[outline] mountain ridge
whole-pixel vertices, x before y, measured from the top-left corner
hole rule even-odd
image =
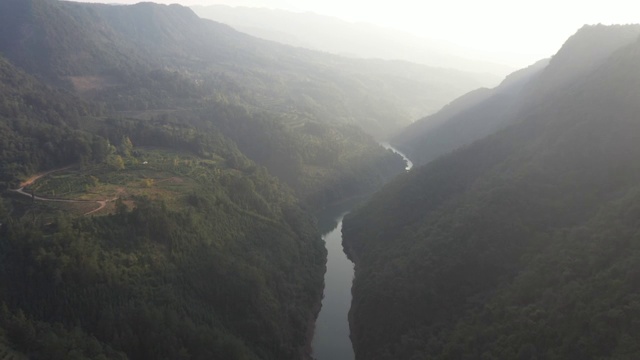
[[[451,55],[464,52],[449,44],[365,23],[352,23],[327,16],[308,12],[298,13],[272,9],[241,7],[234,7],[223,5],[211,5],[207,6],[192,6],[195,12],[203,17],[229,24],[239,30],[255,36],[300,47],[329,52],[340,55],[363,58],[400,59],[437,67],[444,67],[479,73],[490,73],[500,76],[505,75],[510,69],[509,67],[465,58],[461,55]],[[290,30],[296,28],[296,33]]]
[[[640,36],[640,29],[639,25],[613,26],[596,25],[580,28],[565,44],[554,57],[547,61],[543,60],[525,69],[520,70],[510,75],[497,87],[491,90],[492,95],[470,104],[454,114],[448,114],[446,110],[415,122],[392,139],[391,143],[404,151],[418,164],[425,164],[440,156],[467,145],[513,122],[519,115],[527,113],[569,90],[573,83],[595,70],[618,49],[630,44]]]
[[[634,41],[614,51],[591,72],[567,85],[559,84],[555,97],[546,99],[542,105],[518,115],[520,120],[474,143],[435,160],[394,180],[362,207],[348,215],[343,225],[344,243],[357,263],[350,319],[356,359],[432,358],[437,359],[474,359],[481,358],[612,359],[640,354],[640,349],[627,341],[638,335],[638,328],[623,319],[637,316],[639,296],[634,277],[624,275],[636,272],[639,221],[632,214],[637,214],[640,172],[636,159],[640,154],[638,107],[640,41]]]
[[[251,37],[220,23],[194,18],[193,11],[185,7],[160,5],[148,3],[118,6],[31,0],[24,2],[8,0],[2,10],[7,26],[5,39],[17,39],[18,48],[8,46],[8,40],[0,43],[0,49],[9,59],[18,60],[24,58],[20,55],[41,47],[22,40],[21,24],[36,24],[42,32],[52,34],[37,41],[47,41],[55,56],[41,55],[26,63],[27,70],[68,85],[69,77],[78,84],[88,77],[101,77],[102,83],[116,85],[105,89],[94,87],[93,98],[99,100],[101,96],[118,96],[113,91],[128,92],[127,87],[140,87],[152,71],[162,71],[176,74],[199,88],[207,96],[231,95],[254,107],[310,116],[322,121],[355,123],[377,138],[384,139],[415,118],[434,111],[447,101],[481,84],[483,80],[474,75],[449,70],[445,71],[407,63],[358,60],[283,45]],[[8,18],[26,4],[53,10],[48,19],[36,14],[18,24]],[[100,49],[84,48],[84,43],[100,44]],[[64,19],[64,29],[59,29],[57,18]],[[154,93],[158,85],[145,90]],[[64,37],[69,32],[74,39]]]

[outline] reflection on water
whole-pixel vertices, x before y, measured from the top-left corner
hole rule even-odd
[[[322,303],[322,308],[316,321],[315,333],[312,344],[313,356],[316,360],[354,360],[355,357],[349,335],[348,313],[351,305],[351,290],[354,273],[354,265],[345,255],[342,244],[342,218],[359,203],[365,198],[355,198],[326,209],[317,215],[318,227],[322,234],[328,254],[327,263],[327,271],[325,275],[325,282],[324,297]],[[402,156],[406,164],[406,170],[410,170],[414,166],[408,158],[387,143],[383,143],[382,146],[395,152]]]
[[[348,260],[343,250],[341,229],[343,216],[363,199],[355,199],[327,209],[318,215],[318,226],[323,235],[328,253],[327,266],[327,271],[325,275],[325,282],[324,297],[322,303],[322,308],[317,320],[314,337],[312,344],[314,358],[318,360],[354,360],[354,354],[349,335],[348,313],[351,305],[351,289],[354,271],[354,264]]]
[[[366,196],[361,196],[346,200],[334,205],[328,207],[316,214],[318,229],[323,236],[335,230],[341,218],[349,212],[356,206],[361,203],[366,199]]]
[[[387,142],[383,142],[379,144],[384,147],[384,148],[392,151],[397,154],[401,156],[405,162],[406,166],[405,165],[405,170],[409,170],[413,167],[413,163],[412,162],[406,155],[395,148],[388,143]]]

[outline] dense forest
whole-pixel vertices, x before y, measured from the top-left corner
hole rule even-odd
[[[0,189],[6,189],[17,184],[18,178],[40,171],[75,163],[104,160],[105,154],[100,154],[99,150],[106,147],[106,140],[81,130],[80,125],[83,118],[100,115],[103,111],[99,105],[84,102],[65,91],[52,88],[44,85],[32,77],[17,69],[0,55],[0,130]]]
[[[357,264],[350,319],[356,359],[632,359],[640,357],[639,337],[640,295],[638,287],[640,176],[640,117],[640,42],[636,28],[594,26],[581,29],[538,76],[554,82],[545,82],[543,104],[514,113],[502,130],[397,178],[369,201],[345,219],[343,230],[345,246]],[[602,47],[599,40],[634,31],[636,38],[625,45]],[[558,78],[556,70],[569,59],[580,59],[575,76]],[[623,43],[630,38],[623,34]]]
[[[144,110],[172,105],[193,106],[193,97],[185,98],[185,92],[199,91],[201,95],[199,100],[222,98],[251,107],[286,114],[292,123],[302,123],[310,119],[327,123],[357,124],[379,140],[384,140],[416,118],[435,111],[451,99],[487,82],[471,74],[395,61],[357,60],[287,46],[251,37],[222,24],[198,18],[190,9],[177,5],[168,6],[146,3],[129,6],[116,6],[62,2],[54,0],[5,0],[0,5],[0,49],[10,61],[59,85],[66,86],[94,99],[110,99],[109,104],[117,110]],[[186,81],[171,80],[169,85],[161,86],[159,77],[171,75]]]
[[[321,301],[326,253],[312,214],[337,200],[372,192],[404,169],[401,158],[379,146],[373,135],[386,136],[411,118],[406,108],[427,112],[435,103],[421,105],[420,95],[408,99],[392,93],[409,82],[414,86],[436,92],[441,85],[428,81],[429,70],[401,63],[357,61],[257,40],[221,24],[199,19],[187,7],[146,4],[119,7],[42,0],[0,2],[0,289],[0,359],[309,359],[311,329]]]
[[[403,63],[355,60],[294,48],[252,38],[221,24],[199,18],[190,10],[179,5],[167,6],[145,3],[132,6],[115,6],[60,2],[52,0],[9,1],[0,4],[0,15],[4,27],[0,42],[0,49],[9,60],[53,86],[62,87],[100,108],[101,114],[155,122],[188,123],[199,128],[215,127],[237,143],[243,153],[294,188],[302,200],[312,206],[324,206],[357,189],[361,192],[371,191],[402,170],[399,159],[380,148],[370,135],[385,137],[411,119],[404,109],[420,108],[429,94],[447,92],[450,96],[465,89],[451,90],[461,82],[453,73],[450,79],[431,80],[434,69]],[[467,89],[476,85],[469,81]]]
[[[35,204],[10,192],[0,204],[0,284],[0,353],[37,359],[108,358],[296,359],[305,357],[307,342],[306,334],[321,295],[325,252],[311,216],[300,208],[291,190],[246,157],[214,127],[198,128],[183,122],[161,124],[101,116],[101,108],[75,98],[71,94],[44,85],[1,60],[2,107],[1,111],[3,187],[15,188],[19,179],[34,172],[72,164],[76,180],[64,182],[97,192],[112,182],[126,189],[107,216],[89,217],[75,216],[76,209]],[[176,190],[138,194],[128,189],[141,180],[150,188],[161,188],[146,175],[167,176],[188,183]],[[155,166],[142,169],[141,158],[152,159]],[[51,179],[46,185],[59,193],[61,185]],[[154,156],[158,149],[172,155],[170,159]],[[140,180],[137,171],[146,174]],[[46,192],[47,186],[36,191]]]
[[[357,359],[634,359],[640,357],[639,261],[640,207],[640,26],[584,26],[554,56],[512,74],[494,89],[483,88],[485,76],[397,61],[346,58],[258,39],[198,16],[185,6],[145,3],[123,6],[44,0],[0,0],[0,359],[210,359],[311,360],[310,341],[321,300],[327,253],[314,214],[335,203],[380,191],[344,219],[344,247],[357,265],[350,322]],[[405,173],[402,158],[377,143],[389,139],[421,166]]]
[[[131,211],[121,208],[112,215],[102,217],[70,219],[60,214],[48,224],[35,224],[29,220],[10,221],[2,227],[2,287],[0,325],[3,345],[34,359],[100,358],[163,359],[292,359],[304,357],[307,329],[322,289],[323,249],[311,218],[285,199],[276,199],[278,194],[255,175],[250,183],[260,189],[271,191],[268,207],[262,194],[248,192],[236,193],[246,180],[238,175],[224,175],[219,179],[203,182],[196,193],[185,196],[179,209],[143,198],[135,199],[135,209]],[[263,204],[256,213],[254,203]]]

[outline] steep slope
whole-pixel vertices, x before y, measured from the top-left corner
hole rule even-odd
[[[7,358],[214,359],[309,359],[309,336],[321,297],[326,254],[310,211],[362,187],[369,192],[402,169],[402,160],[383,149],[351,121],[329,121],[313,114],[297,116],[300,103],[292,100],[289,113],[264,106],[241,83],[257,79],[250,71],[259,71],[273,54],[267,43],[251,48],[252,39],[218,23],[202,22],[184,7],[147,4],[127,7],[76,4],[53,1],[8,1],[0,2],[1,50],[9,60],[0,55],[0,251],[0,355]],[[280,70],[297,76],[311,67],[306,59],[299,68],[283,65]],[[210,79],[217,66],[234,70],[234,77]],[[207,46],[205,36],[222,37],[215,47]]]
[[[640,66],[640,41],[633,42],[601,60],[590,73],[563,85],[563,90],[534,110],[520,115],[518,123],[397,179],[344,221],[345,244],[357,265],[351,314],[352,338],[358,359],[615,359],[640,357],[640,349],[633,340],[640,335],[640,330],[633,320],[640,315],[640,296],[637,285],[640,223],[637,216],[640,202],[640,167],[636,159],[640,156]]]
[[[408,127],[392,139],[391,143],[409,155],[416,164],[425,164],[442,155],[469,144],[490,134],[517,120],[520,115],[544,106],[545,102],[563,94],[568,86],[591,72],[615,51],[635,41],[640,34],[640,27],[631,25],[621,26],[606,26],[599,25],[584,27],[568,40],[554,57],[550,61],[544,60],[510,75],[496,88],[489,90],[480,90],[470,93],[446,107],[440,112],[418,121]]]
[[[636,41],[640,35],[640,25],[620,25],[606,26],[602,25],[590,26],[584,25],[574,36],[570,37],[558,52],[551,60],[548,67],[536,81],[531,92],[544,100],[554,97],[553,89],[560,89],[564,90],[567,86],[571,86],[576,80],[589,74],[597,68],[617,50]],[[545,93],[548,97],[544,98]]]
[[[152,70],[178,74],[199,90],[203,99],[225,97],[260,109],[286,113],[300,122],[310,118],[329,123],[357,124],[376,137],[385,139],[413,119],[435,111],[447,102],[471,89],[481,86],[485,80],[480,76],[452,70],[444,70],[406,63],[357,60],[286,46],[245,35],[225,25],[198,18],[190,9],[176,5],[167,6],[148,3],[124,6],[62,2],[51,0],[7,0],[0,5],[0,22],[4,23],[0,50],[11,60],[21,64],[29,71],[61,81],[71,81],[76,89],[104,90],[102,96],[140,98],[146,92],[154,94],[159,92],[157,83],[148,84],[147,78]],[[146,109],[137,100],[122,101],[119,107],[129,109]],[[132,92],[131,87],[145,91]],[[150,106],[160,108],[162,103]]]
[[[110,358],[149,359],[207,358],[216,359],[304,359],[309,327],[321,295],[324,249],[310,216],[304,213],[268,178],[249,167],[232,169],[216,166],[216,171],[200,172],[205,179],[190,178],[185,174],[173,174],[189,185],[192,194],[185,193],[171,202],[127,196],[123,202],[135,204],[135,209],[128,211],[120,207],[110,216],[71,219],[60,214],[45,222],[22,219],[1,226],[0,277],[2,281],[0,328],[7,336],[13,349],[34,358],[69,359],[73,353],[91,357],[101,355]],[[107,182],[103,174],[93,172],[102,182]],[[14,209],[29,205],[16,203]]]
[[[85,99],[102,103],[103,113],[115,117],[135,118],[142,121],[170,119],[205,128],[214,126],[239,145],[241,151],[292,187],[300,199],[315,209],[357,192],[370,192],[401,171],[401,160],[379,146],[365,131],[382,136],[401,124],[411,111],[422,113],[423,96],[403,97],[394,93],[396,89],[406,88],[413,93],[439,92],[441,82],[457,82],[458,74],[452,71],[432,80],[421,66],[388,62],[361,62],[275,44],[247,36],[219,23],[200,19],[190,9],[177,5],[167,6],[145,3],[129,6],[117,6],[38,0],[18,1],[10,0],[0,4],[0,15],[6,28],[0,50],[24,69],[56,85],[61,85]],[[40,55],[23,62],[24,55],[40,51]],[[452,84],[448,97],[453,97],[463,89],[455,90]],[[404,106],[404,99],[418,108]]]
[[[521,109],[529,81],[539,75],[547,65],[548,60],[543,60],[527,68],[520,70],[510,75],[497,87],[493,89],[477,89],[455,100],[437,113],[417,121],[406,128],[392,139],[391,143],[412,158],[415,164],[422,165],[456,149],[489,135],[507,124]]]
[[[165,119],[161,122],[102,117],[99,106],[83,101],[66,92],[48,87],[0,58],[0,163],[2,167],[2,196],[0,200],[0,354],[5,358],[214,359],[308,359],[308,335],[321,297],[326,253],[311,214],[302,210],[289,188],[243,155],[235,144],[213,126],[199,126],[175,119]],[[25,197],[12,190],[36,171],[56,169],[26,185],[31,197]]]
[[[35,73],[57,84],[71,76],[114,76],[126,71],[137,70],[141,61],[137,56],[137,51],[105,24],[96,16],[83,17],[69,11],[65,3],[48,0],[29,1],[7,0],[0,3],[0,24],[2,30],[0,36],[0,51],[10,60],[29,72]],[[111,81],[123,81],[123,78],[115,77]]]
[[[106,141],[80,129],[82,117],[100,115],[102,111],[99,106],[81,100],[67,92],[47,87],[32,77],[17,69],[0,55],[0,190],[17,184],[17,179],[35,172],[63,166],[70,163],[95,161],[103,161],[103,155],[96,150],[106,145]]]
[[[274,175],[290,186],[302,202],[314,209],[318,209],[346,198],[373,192],[405,169],[403,163],[397,155],[385,150],[376,142],[356,127],[336,124],[331,126],[318,122],[308,122],[301,126],[293,128],[282,126],[274,115],[265,113],[251,114],[241,107],[217,104],[202,110],[198,115],[198,122],[205,124],[213,124],[226,136],[234,141],[242,152],[251,159],[264,166]]]

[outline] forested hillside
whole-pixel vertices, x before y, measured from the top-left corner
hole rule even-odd
[[[83,117],[99,116],[102,112],[100,106],[83,101],[62,90],[58,90],[45,86],[32,77],[20,71],[0,55],[0,189],[5,189],[12,185],[17,185],[18,178],[40,171],[59,167],[73,163],[85,163],[91,161],[102,161],[106,155],[99,150],[107,146],[105,139],[80,130],[80,126]]]
[[[640,34],[640,26],[635,25],[613,26],[596,25],[583,27],[569,39],[552,59],[540,61],[527,68],[517,71],[510,75],[496,88],[475,90],[454,101],[437,113],[415,122],[406,128],[391,140],[392,144],[410,156],[415,164],[425,164],[443,155],[472,143],[510,124],[519,121],[521,115],[545,106],[547,102],[565,93],[567,88],[594,70],[615,51],[635,41]]]
[[[425,96],[396,96],[396,91],[410,85],[410,94],[442,93],[441,84],[448,81],[452,87],[461,81],[456,73],[431,80],[429,70],[416,65],[400,63],[352,60],[275,44],[242,34],[224,25],[200,19],[190,10],[179,5],[167,6],[145,3],[132,6],[69,3],[50,0],[8,1],[0,3],[0,15],[4,28],[0,43],[0,49],[9,60],[53,85],[60,86],[94,104],[106,115],[162,123],[168,119],[179,123],[186,122],[199,128],[215,127],[237,143],[243,153],[291,186],[302,201],[313,207],[321,207],[356,191],[361,193],[371,191],[402,170],[399,158],[382,149],[366,132],[383,137],[410,118],[405,109],[419,113]],[[400,104],[396,99],[410,99]]]
[[[406,83],[392,63],[363,63],[259,41],[223,25],[201,20],[185,7],[144,4],[117,7],[43,0],[0,2],[0,241],[0,357],[11,359],[309,359],[311,329],[321,300],[326,256],[312,213],[335,201],[371,192],[404,169],[401,158],[382,148],[362,127],[385,134],[409,118],[391,92]]]
[[[57,359],[84,358],[151,359],[302,359],[306,352],[308,328],[321,295],[324,264],[323,247],[310,218],[258,176],[244,176],[227,171],[219,178],[197,182],[191,187],[195,194],[186,194],[175,200],[180,206],[167,206],[163,201],[132,198],[136,209],[129,211],[119,207],[115,214],[103,217],[70,219],[60,213],[46,223],[2,218],[1,256],[1,284],[0,343],[30,358]],[[247,192],[249,184],[256,187],[256,192]],[[271,198],[264,199],[264,191],[270,191]],[[243,194],[236,194],[241,186]]]
[[[252,113],[243,107],[218,104],[202,109],[197,120],[203,124],[214,124],[224,135],[233,140],[244,154],[268,169],[270,173],[278,177],[293,189],[302,202],[316,209],[348,197],[372,192],[404,170],[404,164],[398,156],[381,148],[375,141],[356,126],[343,124],[335,124],[331,125],[311,120],[294,128],[282,125],[274,113]]]
[[[307,332],[313,320],[322,291],[325,251],[311,216],[300,208],[293,193],[263,168],[250,161],[217,128],[169,119],[160,122],[104,117],[101,108],[43,84],[0,58],[0,124],[2,128],[1,155],[3,189],[18,187],[18,181],[39,170],[58,170],[27,186],[29,191],[52,201],[39,201],[5,190],[0,209],[0,354],[17,358],[52,359],[88,358],[139,359],[302,359],[308,352]],[[102,202],[106,208],[93,209]]]
[[[313,120],[328,123],[357,124],[379,139],[385,139],[414,119],[433,112],[450,100],[485,83],[482,78],[472,74],[400,62],[357,60],[286,46],[245,35],[225,25],[198,18],[190,9],[177,5],[168,6],[146,3],[129,6],[115,6],[41,0],[5,0],[0,6],[0,22],[2,26],[0,49],[7,57],[24,68],[59,84],[64,84],[93,99],[110,99],[109,103],[117,110],[144,110],[178,104],[185,106],[184,91],[199,91],[203,101],[220,97],[255,108],[288,114],[293,124]],[[186,83],[172,79],[170,87],[157,78],[161,75],[177,77]]]
[[[365,205],[344,219],[344,242],[356,264],[351,320],[352,337],[357,359],[627,359],[640,357],[639,337],[640,295],[638,287],[640,176],[640,116],[640,43],[637,39],[605,56],[590,58],[593,53],[571,39],[547,67],[552,69],[567,57],[587,65],[579,78],[556,80],[543,104],[518,114],[512,125],[463,149],[433,161],[394,180]],[[591,38],[601,39],[618,30],[600,26],[586,30]]]

